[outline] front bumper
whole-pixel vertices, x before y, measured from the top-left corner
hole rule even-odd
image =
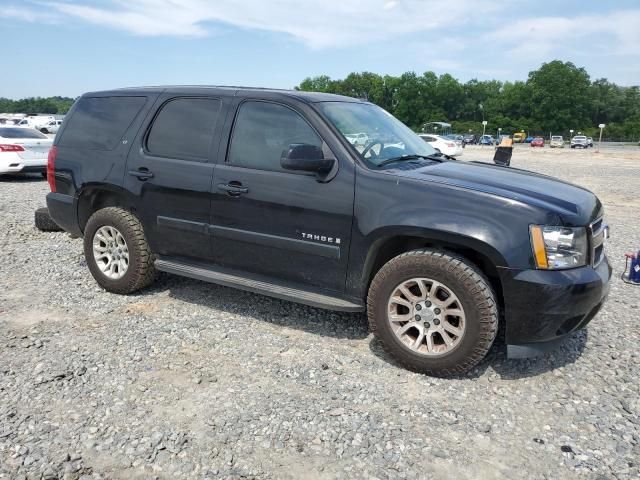
[[[563,337],[586,326],[600,310],[608,294],[612,270],[606,256],[597,267],[588,266],[574,269],[554,271],[544,270],[531,270],[499,269],[503,290],[506,330],[506,340],[509,357],[528,357],[543,353],[556,345]]]

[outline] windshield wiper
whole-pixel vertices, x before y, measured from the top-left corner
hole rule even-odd
[[[404,155],[393,157],[386,159],[377,165],[377,167],[381,167],[385,165],[399,161],[409,160],[422,159],[430,159],[438,161],[443,161],[439,158],[431,158],[431,156],[420,155],[414,154],[404,154]]]
[[[426,158],[443,161],[442,160],[443,158],[449,160],[457,160],[455,157],[444,154],[441,152],[436,152],[436,153],[423,157]]]

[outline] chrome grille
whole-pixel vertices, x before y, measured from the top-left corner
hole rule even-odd
[[[588,229],[589,231],[590,255],[591,265],[595,267],[595,266],[599,265],[604,258],[604,244],[605,240],[608,236],[608,226],[603,221],[602,217],[590,224]]]

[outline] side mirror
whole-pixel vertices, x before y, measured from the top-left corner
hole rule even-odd
[[[288,170],[314,173],[321,175],[329,173],[333,168],[335,164],[335,159],[325,159],[322,148],[318,146],[307,144],[291,144],[287,151],[283,152],[281,163],[282,168]]]

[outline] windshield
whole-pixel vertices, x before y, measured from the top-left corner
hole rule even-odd
[[[351,144],[362,160],[377,167],[389,159],[404,157],[423,156],[435,155],[437,151],[406,126],[390,114],[376,105],[364,103],[336,102],[321,102],[316,104],[328,119]]]
[[[552,140],[562,140],[562,137],[560,136],[552,136]]]

